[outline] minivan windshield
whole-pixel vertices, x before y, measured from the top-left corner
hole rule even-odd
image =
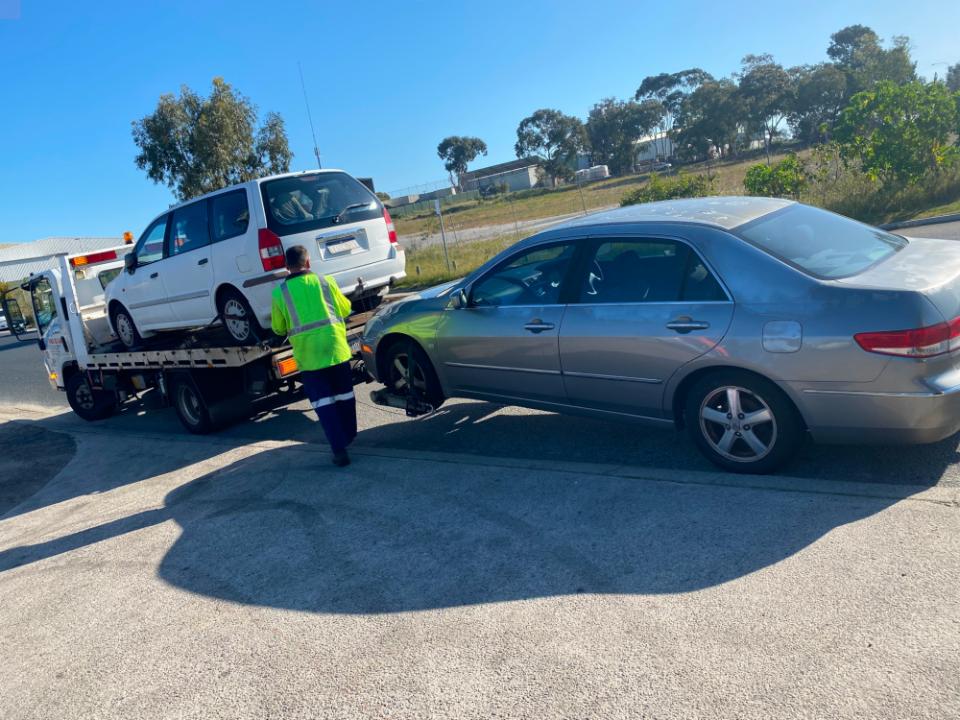
[[[268,226],[276,234],[283,236],[341,224],[347,224],[382,216],[382,210],[376,197],[362,184],[345,173],[335,172],[326,172],[281,178],[262,183],[262,194]]]
[[[736,228],[732,232],[763,250],[812,276],[825,279],[835,279],[858,274],[900,250],[909,243],[906,239],[836,214],[802,204],[795,204],[761,217]]]

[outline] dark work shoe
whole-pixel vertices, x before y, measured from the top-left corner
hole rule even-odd
[[[344,467],[350,465],[351,461],[349,456],[345,450],[338,452],[333,453],[333,464],[339,467]]]

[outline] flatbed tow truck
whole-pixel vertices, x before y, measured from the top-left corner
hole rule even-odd
[[[172,405],[184,427],[192,433],[205,434],[250,415],[256,401],[283,392],[294,392],[298,369],[287,341],[273,335],[252,346],[224,346],[226,334],[215,317],[209,326],[190,333],[160,333],[136,350],[126,350],[112,332],[103,299],[104,288],[122,268],[130,245],[97,252],[58,256],[58,268],[32,276],[20,287],[29,294],[38,332],[38,342],[51,386],[66,392],[69,405],[78,416],[89,421],[104,419],[146,390],[158,390],[164,405]],[[347,321],[347,333],[353,355],[354,384],[370,380],[358,354],[360,333],[372,312],[352,314]]]

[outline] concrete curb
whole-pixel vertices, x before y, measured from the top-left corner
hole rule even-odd
[[[952,213],[943,215],[929,217],[884,224],[879,226],[881,229],[890,230],[946,223],[960,221],[960,213]]]

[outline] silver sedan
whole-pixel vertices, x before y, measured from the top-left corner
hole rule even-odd
[[[576,219],[525,240],[498,255],[468,277],[383,307],[365,326],[361,352],[370,372],[394,394],[413,396],[435,407],[447,398],[457,396],[666,427],[685,427],[701,451],[721,468],[741,472],[771,472],[791,457],[807,435],[821,442],[926,443],[960,431],[960,245],[952,241],[901,237],[819,209],[774,198],[722,197],[638,205]]]

